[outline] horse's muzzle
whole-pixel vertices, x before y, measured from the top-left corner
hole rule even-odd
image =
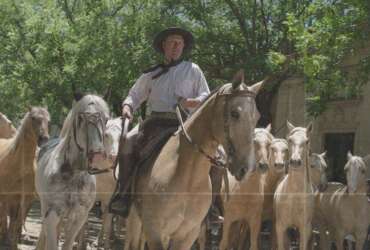
[[[97,152],[90,151],[88,155],[89,165],[94,166],[101,166],[103,161],[105,161],[107,157],[105,151],[101,151]]]
[[[258,169],[261,173],[265,173],[267,172],[269,168],[268,164],[264,163],[258,163]]]
[[[283,163],[275,163],[274,166],[276,170],[280,171],[285,169],[285,164]]]
[[[301,166],[302,166],[302,160],[300,159],[290,159],[290,160],[289,162],[291,167],[293,167],[297,168]]]
[[[38,138],[38,142],[37,143],[40,148],[43,144],[44,144],[49,140],[49,136],[39,136]]]
[[[239,181],[241,181],[245,175],[247,171],[247,168],[245,167],[243,167],[239,169],[234,176],[235,176],[235,178]]]

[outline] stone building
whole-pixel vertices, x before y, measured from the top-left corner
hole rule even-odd
[[[323,113],[316,118],[313,122],[314,126],[311,138],[311,148],[313,152],[320,153],[327,150],[327,159],[329,167],[328,172],[329,180],[341,181],[345,181],[345,177],[343,169],[344,165],[347,160],[347,152],[350,151],[355,155],[364,156],[370,153],[370,82],[363,86],[361,95],[355,99],[347,99],[331,101]],[[273,102],[272,108],[273,120],[272,124],[275,136],[280,137],[285,137],[287,132],[286,125],[286,119],[296,126],[303,126],[308,124],[313,119],[307,116],[305,106],[305,95],[303,79],[298,77],[292,77],[281,84]],[[358,50],[356,54],[347,57],[342,66],[350,69],[356,66],[361,59],[370,55],[370,46]]]

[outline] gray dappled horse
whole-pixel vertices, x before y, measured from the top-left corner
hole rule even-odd
[[[74,105],[72,109],[69,113],[63,126],[60,137],[60,142],[55,146],[48,149],[39,157],[35,181],[36,189],[41,201],[41,213],[43,222],[38,244],[38,248],[51,250],[58,249],[59,225],[64,217],[67,220],[63,221],[65,236],[65,242],[62,249],[70,250],[79,231],[87,219],[89,210],[91,209],[95,201],[96,179],[90,173],[103,164],[105,156],[104,137],[105,124],[109,117],[109,109],[106,103],[101,97],[93,95],[86,95]]]

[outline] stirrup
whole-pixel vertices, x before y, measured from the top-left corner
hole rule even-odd
[[[130,198],[128,194],[123,195],[123,197],[120,193],[116,193],[112,198],[109,203],[108,208],[109,213],[115,214],[123,217],[126,218],[128,217],[131,205]]]

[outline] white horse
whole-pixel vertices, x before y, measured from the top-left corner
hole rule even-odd
[[[44,247],[48,250],[58,249],[58,227],[63,218],[68,218],[63,223],[65,227],[65,242],[62,249],[71,250],[76,236],[87,219],[89,210],[91,209],[95,201],[96,179],[90,173],[103,164],[105,155],[104,140],[104,136],[105,124],[109,117],[109,108],[103,99],[94,95],[86,95],[75,104],[64,123],[59,144],[46,150],[44,154],[40,155],[36,172],[36,190],[40,198],[43,223],[39,238],[38,247]],[[46,238],[46,244],[43,242]]]
[[[370,206],[369,206],[366,193],[367,193],[366,173],[367,169],[365,162],[360,156],[353,156],[349,151],[347,156],[348,160],[344,168],[346,174],[347,186],[336,183],[328,183],[328,189],[319,194],[317,202],[318,206],[317,206],[321,229],[320,233],[324,232],[325,228],[329,230],[330,234],[328,238],[335,241],[337,249],[344,249],[343,244],[344,239],[348,235],[354,236],[356,243],[356,249],[363,249],[367,234],[367,230],[370,223]],[[326,240],[320,244],[324,249],[328,248],[331,241]]]

